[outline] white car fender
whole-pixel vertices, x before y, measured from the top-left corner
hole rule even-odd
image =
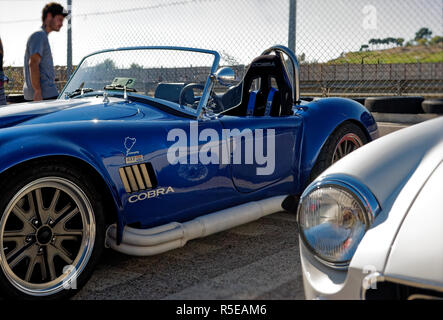
[[[443,154],[443,143],[440,143],[429,151],[422,160],[420,165],[408,179],[407,183],[403,186],[399,186],[400,192],[395,192],[381,205],[382,209],[374,224],[365,235],[360,244],[351,262],[350,267],[357,268],[362,270],[374,267],[373,269],[384,274],[388,256],[389,256],[396,236],[415,198],[440,162],[442,158],[435,155]],[[389,179],[388,173],[386,178]]]
[[[410,280],[416,283],[421,283],[425,286],[434,287],[443,287],[443,161],[433,173],[420,192],[408,213],[405,220],[402,225],[393,245],[391,251],[384,273],[386,277],[391,277],[399,279]]]

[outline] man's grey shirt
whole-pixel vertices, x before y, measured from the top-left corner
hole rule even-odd
[[[32,55],[36,53],[40,54],[41,60],[39,65],[40,73],[40,81],[43,99],[58,96],[59,93],[55,84],[55,74],[52,55],[47,33],[42,26],[42,28],[35,32],[28,38],[26,48],[24,60],[24,73],[25,81],[23,91],[24,89],[24,98],[27,100],[33,100],[34,92],[31,81],[29,66],[29,60]]]

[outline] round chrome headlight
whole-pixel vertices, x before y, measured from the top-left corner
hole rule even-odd
[[[300,235],[307,248],[311,250],[315,257],[327,264],[337,267],[344,267],[348,265],[365,233],[372,223],[374,216],[369,207],[366,199],[345,184],[339,183],[321,182],[306,190],[301,199],[298,210],[298,222]]]

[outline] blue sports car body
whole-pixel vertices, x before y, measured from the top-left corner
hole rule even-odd
[[[10,105],[0,109],[0,180],[12,171],[37,166],[45,159],[50,159],[68,167],[75,166],[89,179],[94,181],[104,202],[106,223],[115,225],[115,249],[123,242],[126,227],[140,230],[156,228],[173,223],[183,223],[199,217],[254,201],[291,194],[299,196],[312,179],[312,171],[332,135],[345,124],[352,124],[363,132],[366,143],[377,137],[377,126],[371,114],[357,102],[341,98],[325,98],[310,102],[300,101],[298,64],[294,55],[288,48],[277,46],[267,50],[251,64],[245,74],[234,85],[235,77],[223,76],[219,69],[221,63],[219,54],[213,51],[181,48],[156,47],[115,49],[92,54],[83,60],[57,100]],[[243,158],[235,164],[232,148],[227,148],[226,161],[204,161],[201,150],[210,143],[218,148],[232,144],[233,137],[225,134],[227,130],[244,136],[237,141]],[[255,139],[258,131],[263,135],[262,144],[270,134],[275,138],[274,159],[269,159],[271,147],[264,145],[260,162],[256,151],[253,163],[245,161],[252,149],[247,148],[249,129]],[[257,111],[263,82],[264,67],[281,73],[272,80],[278,84],[269,86],[262,113]],[[182,66],[178,64],[181,55],[200,54],[209,59],[206,67],[194,67],[205,62],[199,58]],[[287,88],[290,108],[284,108],[284,96],[275,103],[269,100],[270,87],[276,95],[283,91],[281,80]],[[142,58],[135,63],[130,56],[137,52],[154,54],[153,65],[142,65]],[[164,75],[154,75],[151,80],[141,81],[139,76],[149,71],[156,72],[163,69]],[[15,288],[28,294],[37,295],[39,291],[30,286],[24,289],[11,280]],[[250,87],[245,89],[249,74],[256,75],[256,90]],[[177,63],[168,65],[168,52],[178,54]],[[36,230],[38,243],[45,245],[42,228]],[[219,84],[227,79],[232,81],[229,90]],[[122,54],[120,61],[105,56]],[[200,135],[206,129],[210,129],[210,137]],[[46,295],[56,292],[45,288],[42,292]],[[97,76],[102,67],[104,76]],[[132,81],[137,81],[140,86],[133,86]],[[187,140],[179,141],[180,134]],[[191,68],[200,68],[192,74]],[[238,99],[231,93],[237,91]],[[250,97],[256,95],[257,102]],[[185,88],[192,83],[190,90]]]

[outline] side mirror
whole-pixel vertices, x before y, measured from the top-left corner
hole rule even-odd
[[[221,85],[229,87],[235,84],[236,80],[235,73],[233,69],[228,67],[223,67],[217,71],[215,75],[217,80]]]

